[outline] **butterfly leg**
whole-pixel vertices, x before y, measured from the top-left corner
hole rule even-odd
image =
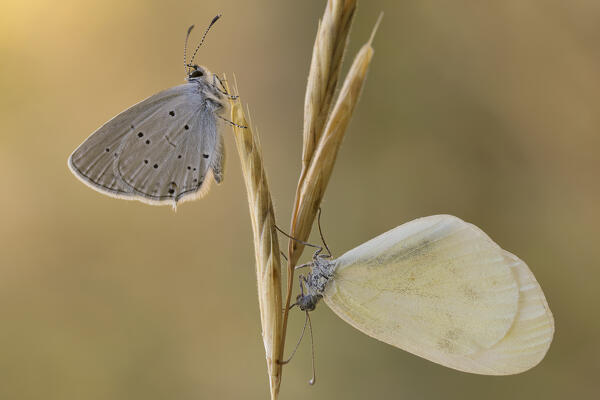
[[[300,285],[301,295],[300,297],[303,297],[304,295],[302,282],[304,277],[301,274],[299,277],[299,281]],[[288,310],[291,310],[293,307],[298,305],[298,303],[296,302],[290,305]],[[282,311],[283,312],[285,311],[285,307]]]
[[[304,297],[303,284],[303,282],[306,282],[306,279],[304,275],[299,275],[299,284],[301,292],[301,296]]]
[[[230,95],[225,88],[223,82],[218,75],[214,74],[213,75],[213,81],[212,86],[224,95],[228,97],[229,99],[234,100],[239,98],[239,96],[235,95]],[[220,88],[217,84],[217,80],[221,86]]]
[[[310,263],[306,263],[295,267],[295,270],[311,266],[313,265],[313,262],[308,262]]]
[[[293,237],[288,234],[280,228],[275,224],[274,225],[275,229],[277,230],[288,238],[303,244],[303,245],[319,249],[322,251],[322,247],[320,246],[314,245]]]
[[[248,128],[247,127],[247,126],[240,125],[233,122],[225,118],[220,116],[221,115],[216,114],[216,116],[233,126],[244,129]]]

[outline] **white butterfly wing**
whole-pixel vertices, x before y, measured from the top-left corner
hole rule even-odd
[[[519,302],[517,314],[514,322],[510,329],[501,341],[486,351],[473,355],[474,366],[482,369],[486,366],[489,371],[484,373],[498,375],[506,375],[520,372],[531,368],[541,361],[549,348],[554,332],[554,320],[542,290],[528,266],[521,260],[509,252],[503,251],[505,259],[510,266],[517,279],[519,286]]]
[[[213,101],[200,94],[196,83],[189,83],[168,89],[150,97],[119,114],[101,127],[80,145],[69,158],[69,167],[76,176],[90,187],[102,193],[121,198],[134,199],[153,204],[170,204],[197,197],[206,191],[213,177],[218,182],[222,181],[223,159],[223,146],[214,113],[218,109]]]
[[[331,309],[347,322],[370,336],[440,364],[466,372],[498,375],[518,373],[534,366],[542,359],[549,346],[553,333],[553,320],[539,285],[524,263],[498,246],[480,229],[453,216],[440,215],[422,218],[409,222],[383,234],[346,253],[336,260],[335,272],[324,293],[324,299]]]

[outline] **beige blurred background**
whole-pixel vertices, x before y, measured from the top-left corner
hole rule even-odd
[[[245,192],[231,131],[224,132],[229,159],[225,182],[200,201],[183,204],[177,211],[109,198],[89,189],[72,176],[65,163],[70,152],[103,122],[146,96],[183,82],[182,49],[186,27],[196,23],[192,44],[216,12],[224,12],[197,58],[215,72],[236,73],[241,95],[250,106],[261,136],[279,224],[287,228],[300,165],[303,98],[313,39],[325,1],[29,1],[3,0],[0,6],[0,342],[0,399],[22,400],[267,398],[268,388],[255,290],[253,246]],[[546,359],[532,371],[513,377],[485,377],[453,371],[378,342],[351,328],[323,305],[314,314],[318,383],[310,388],[310,342],[305,340],[293,362],[284,369],[282,399],[419,399],[592,398],[600,388],[599,214],[600,76],[600,3],[596,1],[531,0],[477,1],[391,0],[359,2],[345,66],[367,38],[380,10],[386,13],[374,44],[376,51],[367,83],[341,151],[323,206],[323,226],[335,256],[397,225],[420,216],[448,212],[478,225],[501,245],[527,261],[545,291],[556,320],[556,335]],[[294,312],[288,340],[293,344],[300,332],[304,316]]]

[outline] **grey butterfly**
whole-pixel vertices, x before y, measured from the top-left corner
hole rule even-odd
[[[160,92],[144,100],[121,113],[106,123],[86,139],[70,156],[68,162],[69,168],[82,182],[101,193],[122,199],[136,200],[155,205],[170,205],[174,207],[179,203],[201,197],[208,189],[212,181],[222,182],[224,165],[224,145],[220,131],[223,121],[230,122],[221,116],[227,107],[226,98],[236,98],[227,93],[220,79],[205,68],[191,63],[210,28],[221,16],[217,15],[206,30],[189,63],[184,59],[187,77],[187,83]],[[185,45],[192,30],[192,26],[188,29]]]

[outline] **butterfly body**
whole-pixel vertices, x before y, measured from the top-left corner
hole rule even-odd
[[[436,215],[408,222],[365,243],[332,260],[319,256],[314,257],[312,271],[303,279],[306,289],[297,305],[314,304],[322,297],[326,304],[345,321],[370,336],[440,364],[466,372],[493,375],[515,374],[533,367],[543,358],[550,345],[554,330],[553,318],[541,288],[524,262],[501,248],[476,226],[449,215]]]
[[[80,180],[99,192],[120,198],[138,200],[152,204],[165,204],[175,206],[180,202],[200,197],[208,188],[212,180],[220,183],[223,178],[224,158],[223,139],[219,132],[222,122],[220,116],[226,109],[226,94],[218,85],[218,78],[203,67],[193,66],[193,70],[188,74],[187,83],[160,92],[144,100],[121,113],[103,125],[76,149],[69,158],[69,167]]]

